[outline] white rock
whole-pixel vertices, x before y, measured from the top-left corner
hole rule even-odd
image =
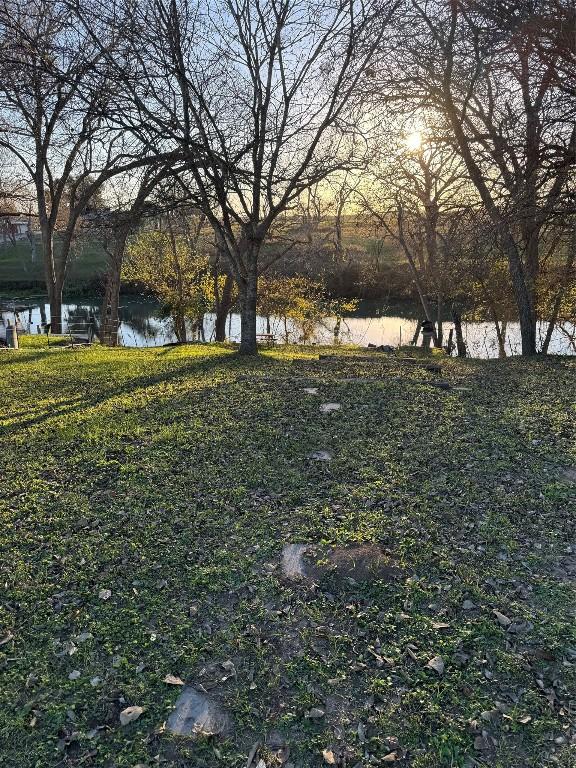
[[[289,544],[284,546],[282,553],[282,571],[285,577],[293,579],[306,578],[305,564],[303,560],[303,556],[308,548],[306,544]]]
[[[121,725],[124,726],[138,719],[142,714],[144,712],[144,708],[139,706],[129,706],[120,712],[120,716],[119,716]]]
[[[224,733],[229,729],[230,723],[228,715],[212,700],[207,696],[191,687],[185,687],[176,702],[175,708],[166,722],[166,727],[169,732],[176,735],[192,737],[218,735]]]
[[[318,450],[311,453],[308,458],[318,461],[331,461],[332,457],[329,451],[322,450]]]
[[[512,623],[511,619],[502,613],[495,609],[493,612],[499,624],[503,627],[508,627]]]
[[[340,410],[341,406],[339,403],[324,403],[320,405],[320,413],[331,413]]]

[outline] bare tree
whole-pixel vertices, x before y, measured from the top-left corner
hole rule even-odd
[[[0,5],[0,146],[6,150],[34,191],[42,245],[46,284],[50,305],[53,332],[61,329],[62,294],[70,252],[78,220],[102,185],[116,174],[145,165],[148,161],[140,143],[133,136],[112,126],[106,117],[114,102],[116,85],[103,65],[106,61],[100,44],[96,45],[77,22],[67,3],[49,0],[1,0]],[[116,39],[109,38],[105,41],[109,57],[116,49]]]
[[[262,246],[276,219],[297,202],[302,193],[337,170],[355,166],[360,149],[359,122],[353,108],[357,87],[385,34],[395,3],[384,0],[363,3],[307,0],[209,0],[200,11],[185,0],[152,0],[130,7],[130,25],[135,37],[131,57],[132,129],[140,135],[145,131],[157,148],[176,147],[190,156],[190,170],[181,180],[191,198],[219,234],[239,290],[242,322],[240,353],[256,354],[256,305]],[[100,16],[118,25],[118,8],[101,5]]]
[[[445,300],[453,294],[454,288],[451,278],[456,258],[454,243],[459,217],[474,203],[465,169],[458,155],[452,148],[428,138],[425,133],[404,134],[400,131],[399,141],[389,141],[376,155],[369,177],[370,181],[359,194],[364,209],[388,238],[397,244],[407,261],[426,319],[435,323],[434,342],[438,348],[443,344],[443,313]]]
[[[170,203],[164,200],[161,204],[153,197],[160,183],[172,173],[171,168],[165,165],[151,163],[136,173],[124,174],[115,178],[113,186],[107,188],[107,198],[111,205],[99,210],[93,210],[83,216],[80,223],[80,233],[101,245],[107,257],[107,266],[104,278],[104,291],[101,312],[100,337],[102,343],[114,347],[118,344],[119,310],[119,299],[122,268],[128,239],[146,217],[159,215]]]
[[[488,0],[410,0],[405,5],[408,16],[398,34],[398,53],[394,71],[388,69],[395,91],[401,84],[404,102],[415,113],[434,112],[457,149],[497,233],[500,247],[507,258],[520,323],[523,355],[536,353],[537,292],[540,269],[541,234],[548,220],[555,215],[576,157],[575,101],[568,94],[573,92],[576,76],[566,63],[574,59],[564,30],[574,17],[573,3],[561,0],[528,2],[495,3]]]

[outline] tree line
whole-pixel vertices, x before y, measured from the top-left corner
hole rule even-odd
[[[88,222],[101,231],[109,258],[105,303],[111,325],[117,319],[119,289],[126,247],[146,219],[185,220],[166,252],[176,254],[194,219],[209,228],[220,271],[212,285],[218,299],[237,291],[241,314],[241,354],[255,354],[259,280],[288,252],[296,250],[301,260],[318,253],[321,211],[329,209],[333,225],[332,253],[342,251],[342,217],[354,215],[396,246],[406,259],[425,317],[435,323],[435,344],[443,345],[442,310],[457,294],[475,296],[475,306],[493,319],[502,351],[507,319],[519,319],[524,356],[547,351],[556,325],[574,314],[576,115],[576,8],[566,0],[322,0],[121,0],[101,1],[0,0],[0,205],[18,211],[30,197],[38,220],[53,330],[60,330],[63,291],[75,235]],[[157,256],[167,244],[152,236],[150,245]],[[161,281],[166,257],[150,278]],[[93,204],[104,194],[106,211]],[[538,340],[538,323],[545,323],[544,337]]]

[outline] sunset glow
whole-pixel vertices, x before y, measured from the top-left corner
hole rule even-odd
[[[422,137],[421,133],[416,131],[409,134],[406,139],[406,147],[411,151],[416,151],[420,149],[422,145]]]

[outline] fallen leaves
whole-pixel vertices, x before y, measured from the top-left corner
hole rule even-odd
[[[142,706],[129,706],[120,712],[119,717],[121,725],[125,726],[137,720],[142,715],[145,710]]]
[[[336,763],[336,758],[334,752],[330,749],[325,749],[322,753],[323,758],[325,763],[329,765],[335,765]]]
[[[504,614],[494,608],[493,612],[499,624],[504,628],[508,627],[512,624],[512,620]]]
[[[434,671],[440,676],[444,675],[445,667],[444,659],[440,656],[435,656],[427,662],[426,667]]]
[[[324,450],[317,450],[309,454],[308,458],[315,461],[331,461],[332,457],[331,452]]]
[[[185,685],[184,681],[180,677],[168,674],[163,678],[163,682],[170,685],[182,686]]]

